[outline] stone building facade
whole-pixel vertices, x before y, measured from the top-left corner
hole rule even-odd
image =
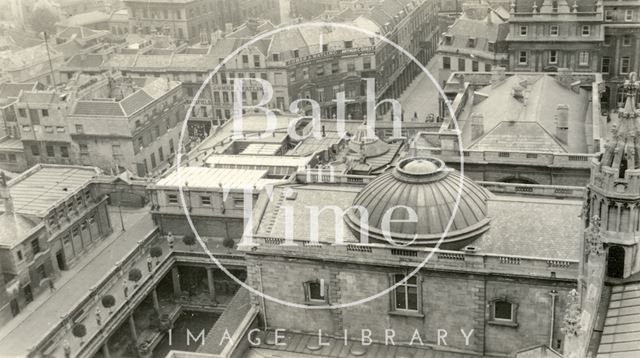
[[[509,33],[507,40],[509,48],[509,69],[513,71],[530,71],[534,72],[555,71],[559,68],[568,68],[574,72],[599,72],[600,54],[599,46],[604,42],[603,11],[602,2],[578,1],[574,3],[564,0],[555,1],[549,0],[539,1],[530,1],[523,0],[512,2],[510,6]]]
[[[0,218],[2,229],[0,233],[0,267],[6,286],[10,287],[8,300],[0,303],[0,322],[5,322],[15,316],[38,295],[49,288],[49,282],[53,282],[59,277],[60,273],[73,267],[81,257],[91,250],[112,232],[110,219],[108,215],[106,197],[98,194],[92,180],[101,173],[97,168],[73,166],[37,165],[8,182],[3,176],[0,185],[0,195],[4,205]],[[56,182],[52,178],[63,179]]]

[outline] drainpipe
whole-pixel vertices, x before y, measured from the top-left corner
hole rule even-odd
[[[261,266],[257,266],[258,274],[259,277],[260,291],[262,293],[261,297],[261,301],[263,313],[264,327],[264,331],[266,331],[268,327],[267,320],[266,306],[265,302],[263,286],[262,274],[261,270]]]
[[[551,297],[552,302],[551,304],[550,325],[549,346],[550,349],[553,349],[554,327],[555,323],[555,317],[556,299],[559,293],[555,290],[551,290],[549,293]]]

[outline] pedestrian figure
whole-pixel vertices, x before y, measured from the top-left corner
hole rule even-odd
[[[126,299],[128,299],[128,285],[125,283],[123,283],[123,287],[124,297]]]
[[[50,278],[48,284],[49,284],[50,292],[54,292],[56,288],[55,287],[55,283],[54,285],[53,279]]]
[[[64,340],[63,345],[64,354],[66,358],[70,358],[71,354],[71,348],[69,342],[66,340]]]
[[[153,264],[152,263],[152,258],[149,256],[147,259],[147,265],[149,273],[151,273]]]
[[[167,239],[169,246],[170,249],[173,250],[174,244],[174,238],[172,232],[168,232]]]
[[[97,307],[95,313],[96,321],[98,326],[101,326],[101,313],[99,307]]]

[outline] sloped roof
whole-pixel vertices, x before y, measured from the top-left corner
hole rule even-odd
[[[99,31],[91,29],[81,26],[70,26],[59,32],[56,37],[64,39],[76,38],[85,40],[107,36],[110,33],[107,31]]]
[[[57,102],[59,99],[55,92],[51,91],[23,91],[17,100],[20,102],[30,103],[37,104],[47,104]]]
[[[558,140],[550,133],[543,128],[539,123],[535,122],[504,121],[500,123],[488,133],[481,137],[468,149],[498,151],[514,151],[537,152],[544,152],[557,153],[566,152],[566,150]]]
[[[556,123],[555,119],[558,105],[563,104],[569,107],[569,121],[568,142],[565,146],[566,150],[573,153],[588,153],[585,129],[587,114],[591,110],[590,93],[581,89],[577,93],[562,84],[555,78],[545,74],[517,74],[495,84],[484,87],[476,91],[482,93],[486,98],[475,104],[470,100],[458,117],[459,124],[461,125],[463,141],[466,147],[471,144],[471,117],[474,113],[482,116],[483,120],[484,132],[487,133],[501,123],[514,121],[537,122],[549,133],[556,133]],[[513,94],[514,89],[520,87],[526,99],[517,99]],[[514,136],[510,143],[517,144]]]
[[[37,85],[37,81],[32,83],[4,83],[0,84],[0,98],[4,99],[5,98],[17,98],[21,91],[30,91],[35,89]]]
[[[78,68],[93,68],[100,67],[104,62],[103,55],[99,54],[78,54],[69,58],[65,64],[65,67]]]
[[[24,240],[29,233],[37,226],[36,222],[20,214],[14,214],[0,213],[0,246],[12,247]]]
[[[40,164],[33,167],[8,183],[9,189],[13,200],[15,212],[21,214],[39,216],[43,214],[53,206],[57,205],[61,201],[67,198],[89,183],[93,178],[99,174],[98,169],[90,167],[47,165]]]
[[[142,108],[147,105],[156,100],[143,90],[139,90],[120,101],[120,104],[126,115],[134,114],[138,109]]]
[[[56,24],[58,26],[84,26],[102,22],[106,22],[110,20],[111,16],[103,12],[99,11],[89,11],[91,12],[82,13],[72,16],[61,21]]]
[[[47,56],[47,50],[44,43],[17,51],[16,51],[7,56],[4,56],[0,61],[0,63],[5,70],[12,70],[46,60]],[[59,52],[50,46],[49,48],[49,52],[52,58],[61,54]]]
[[[124,111],[118,102],[98,101],[82,101],[77,101],[74,107],[73,114],[78,115],[88,115],[111,116],[124,116],[125,112]]]

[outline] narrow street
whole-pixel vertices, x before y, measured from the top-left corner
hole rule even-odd
[[[5,357],[25,356],[29,345],[39,341],[49,330],[59,322],[61,316],[66,314],[86,295],[89,288],[102,279],[105,274],[133,248],[137,245],[137,242],[153,229],[153,224],[147,207],[136,209],[122,209],[123,219],[126,231],[122,231],[120,217],[118,208],[109,207],[110,217],[114,232],[84,257],[71,269],[63,272],[61,277],[56,281],[56,290],[50,293],[44,293],[31,302],[20,314],[0,330],[0,356]],[[24,339],[31,336],[29,340]]]

